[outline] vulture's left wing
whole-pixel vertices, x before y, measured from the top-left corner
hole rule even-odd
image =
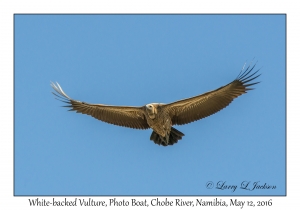
[[[91,104],[71,99],[62,89],[58,83],[52,83],[51,86],[57,92],[53,94],[60,98],[64,102],[70,104],[64,107],[71,107],[70,111],[75,111],[78,113],[86,114],[91,116],[97,119],[111,124],[138,129],[148,129],[149,126],[144,115],[144,107],[118,106],[112,106],[100,104]]]
[[[185,124],[204,118],[213,114],[219,111],[229,105],[234,99],[252,89],[248,87],[254,85],[260,82],[250,83],[255,79],[261,75],[257,75],[258,70],[253,73],[252,70],[254,69],[255,65],[252,67],[248,66],[246,70],[240,73],[236,79],[232,82],[228,84],[213,91],[208,92],[191,98],[185,99],[165,105],[162,107],[168,111],[174,125],[176,124],[179,125]]]

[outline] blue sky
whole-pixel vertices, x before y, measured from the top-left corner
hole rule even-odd
[[[285,15],[15,15],[14,64],[15,117],[14,146],[14,195],[285,195],[285,166],[286,157],[285,88],[286,72]],[[58,82],[67,94],[74,99],[92,103],[119,105],[141,106],[153,102],[167,103],[201,94],[227,84],[237,77],[245,62],[257,62],[257,68],[262,74],[256,89],[238,98],[225,109],[209,117],[190,124],[175,127],[186,135],[175,145],[166,147],[158,146],[149,140],[151,130],[138,130],[115,126],[98,121],[89,116],[67,111],[63,103],[54,99],[49,81]],[[243,181],[276,186],[276,189],[248,191],[239,188]],[[239,187],[233,192],[229,189],[216,189],[217,183]],[[214,187],[208,190],[206,186],[208,182],[214,182]]]

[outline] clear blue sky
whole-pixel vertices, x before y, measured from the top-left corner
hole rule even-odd
[[[285,95],[286,66],[285,59],[285,15],[15,15],[15,56],[14,71],[15,111],[14,152],[15,170],[14,189],[15,195],[284,195],[286,182]],[[49,81],[59,82],[66,93],[74,99],[92,103],[119,105],[141,106],[153,102],[167,103],[204,93],[224,85],[236,78],[245,62],[250,62],[254,59],[262,74],[256,89],[238,98],[225,109],[212,116],[190,124],[175,127],[186,135],[175,145],[166,147],[155,145],[149,138],[152,130],[138,130],[115,126],[97,120],[89,116],[67,111],[63,103],[54,99]],[[251,181],[250,185],[257,181],[261,184],[275,185],[277,189],[248,191],[239,188],[243,181]],[[234,191],[215,189],[219,181],[239,187]],[[214,183],[214,189],[207,189],[206,184],[210,181]]]

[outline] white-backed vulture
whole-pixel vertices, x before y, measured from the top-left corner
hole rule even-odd
[[[261,75],[257,75],[258,70],[253,73],[254,66],[249,65],[246,69],[241,71],[237,78],[230,83],[215,90],[193,97],[167,104],[155,103],[148,104],[140,107],[126,106],[115,106],[100,104],[91,104],[71,99],[62,89],[58,83],[52,83],[51,86],[57,93],[52,93],[70,105],[64,107],[71,107],[70,111],[75,111],[79,113],[90,115],[99,120],[115,125],[138,129],[145,129],[152,128],[153,131],[150,137],[156,144],[165,146],[172,145],[182,139],[183,133],[172,127],[174,125],[183,125],[209,116],[219,111],[229,105],[234,99],[252,89],[248,87],[254,85],[260,82],[251,82]]]

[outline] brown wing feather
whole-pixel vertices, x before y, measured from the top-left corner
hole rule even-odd
[[[213,114],[219,111],[229,105],[234,99],[252,89],[248,87],[254,85],[260,82],[248,83],[260,76],[256,74],[258,71],[251,73],[255,66],[252,67],[248,66],[246,70],[240,73],[236,79],[232,82],[213,91],[208,92],[191,98],[185,99],[165,105],[164,107],[169,113],[173,124],[181,125],[185,124],[204,118]]]
[[[112,106],[100,104],[91,104],[71,99],[62,89],[58,83],[52,83],[51,86],[57,92],[52,94],[56,95],[61,101],[70,104],[70,105],[64,107],[71,107],[70,111],[75,111],[78,113],[86,114],[91,116],[99,120],[115,125],[133,128],[140,129],[148,129],[149,127],[145,118],[144,113],[144,107],[118,106]]]

